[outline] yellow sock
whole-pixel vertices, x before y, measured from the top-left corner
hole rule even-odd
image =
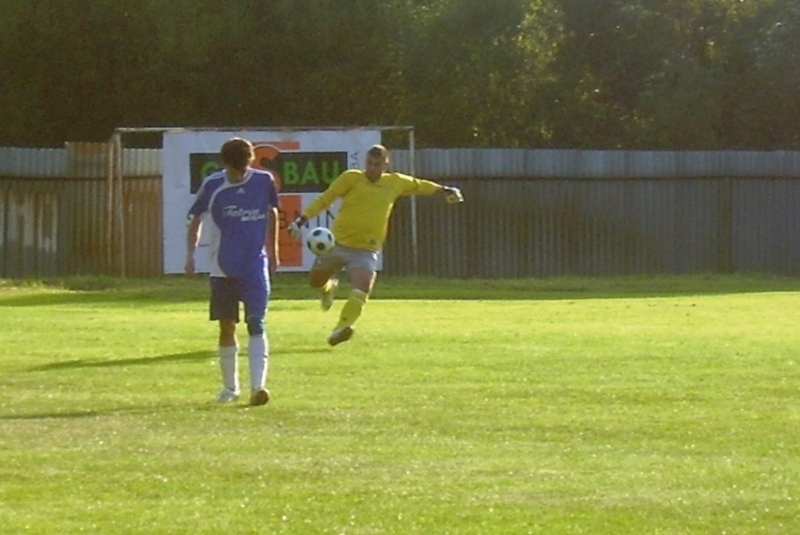
[[[360,315],[368,297],[367,293],[357,289],[353,289],[350,294],[347,301],[344,305],[341,311],[339,321],[335,328],[338,329],[347,326],[352,326]]]

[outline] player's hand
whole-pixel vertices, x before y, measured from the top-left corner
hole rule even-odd
[[[459,188],[454,187],[444,186],[443,189],[445,193],[445,201],[452,204],[464,202],[463,194]]]
[[[278,268],[280,265],[280,259],[278,255],[274,254],[268,254],[268,263],[269,273],[271,277],[276,273]]]
[[[306,217],[300,216],[293,221],[288,227],[288,231],[290,236],[293,240],[299,240],[301,237],[301,227],[304,226],[307,221]]]
[[[188,254],[185,263],[185,271],[186,275],[190,276],[190,277],[195,275],[195,260],[193,254]]]

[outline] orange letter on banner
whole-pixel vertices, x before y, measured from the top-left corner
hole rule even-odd
[[[302,242],[291,239],[289,235],[287,228],[290,222],[300,215],[302,207],[301,200],[301,195],[295,194],[281,194],[279,197],[279,215],[280,219],[279,230],[279,241],[281,265],[289,267],[297,267],[302,266]]]

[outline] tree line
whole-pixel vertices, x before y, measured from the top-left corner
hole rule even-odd
[[[1,0],[0,5],[0,146],[61,146],[64,141],[106,140],[116,126],[259,126],[414,125],[418,147],[495,147],[704,150],[723,149],[800,150],[800,2],[794,0],[99,0]]]

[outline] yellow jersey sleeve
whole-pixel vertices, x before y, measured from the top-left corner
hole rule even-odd
[[[303,211],[302,215],[308,219],[312,218],[327,208],[337,199],[345,196],[352,186],[353,182],[358,179],[359,171],[353,170],[348,170],[339,175],[329,186],[326,190],[311,202]]]
[[[431,181],[413,177],[398,173],[393,173],[388,176],[392,176],[398,183],[403,184],[403,191],[402,195],[432,195],[440,191],[441,186]]]

